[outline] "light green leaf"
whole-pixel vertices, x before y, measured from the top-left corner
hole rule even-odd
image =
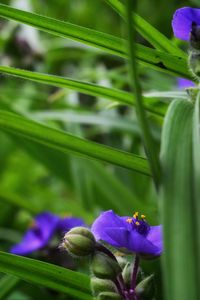
[[[164,240],[165,248],[163,258],[163,269],[165,281],[165,288],[166,300],[178,300],[176,299],[186,300],[191,299],[198,300],[197,269],[197,263],[195,254],[197,234],[196,234],[195,214],[193,184],[192,149],[192,133],[193,107],[192,102],[185,100],[176,100],[171,104],[164,123],[161,146],[161,161],[163,174],[162,177],[163,188],[162,211],[164,231]]]
[[[124,40],[117,37],[108,34],[83,27],[67,22],[60,21],[28,12],[20,10],[1,4],[0,5],[0,15],[1,17],[9,19],[29,25],[58,36],[69,38],[88,45],[101,49],[106,52],[112,54],[116,55],[123,58],[127,58],[127,52]],[[137,44],[136,55],[137,59],[142,63],[147,66],[166,73],[172,74],[176,76],[183,77],[192,79],[188,70],[187,63],[186,59],[180,56],[176,56],[162,52]]]
[[[195,197],[194,210],[192,217],[193,218],[195,219],[196,223],[196,253],[196,264],[198,268],[197,281],[199,284],[200,276],[200,237],[199,239],[200,233],[200,203],[199,199],[200,191],[200,128],[200,93],[198,93],[195,104],[195,108],[193,120],[193,141],[192,139],[193,145],[193,162],[194,174],[193,178],[194,186],[194,193]]]
[[[158,50],[171,53],[171,54],[183,57],[186,57],[186,54],[179,48],[175,45],[164,35],[149,23],[146,21],[140,16],[134,13],[133,16],[135,20],[135,27],[136,29],[141,35],[145,39],[153,46]],[[113,7],[116,12],[124,18],[125,18],[125,8],[123,4],[118,0],[106,0],[107,3],[112,7]]]
[[[133,155],[129,153],[106,146],[95,143],[52,128],[46,126],[41,124],[22,117],[18,115],[4,111],[0,111],[0,129],[7,132],[12,134],[19,135],[25,138],[50,147],[58,150],[65,153],[71,152],[85,157],[93,158],[105,161],[111,163],[115,164],[122,167],[137,171],[146,175],[150,175],[149,165],[146,159],[141,157],[137,155]]]
[[[22,78],[41,83],[63,88],[67,88],[90,95],[104,98],[116,101],[125,105],[135,105],[134,99],[130,93],[121,90],[110,88],[104,87],[86,82],[71,79],[57,76],[53,75],[43,74],[15,68],[4,66],[0,66],[0,72],[3,73]],[[145,108],[151,112],[163,116],[164,114],[163,110],[160,108],[153,107],[150,102],[151,98],[147,96],[145,102]]]
[[[87,300],[92,300],[90,292],[89,277],[80,273],[72,271],[68,269],[56,266],[51,264],[36,260],[28,258],[18,256],[2,252],[0,252],[0,272],[13,275],[18,277],[23,280],[28,281],[32,283],[44,286],[66,294],[70,296],[74,299]]]

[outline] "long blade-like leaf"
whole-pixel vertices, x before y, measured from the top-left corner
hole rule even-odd
[[[121,90],[110,88],[104,87],[86,82],[71,79],[47,74],[43,74],[15,68],[4,66],[0,66],[0,72],[11,75],[41,83],[46,84],[52,85],[58,87],[67,88],[90,95],[95,96],[101,97],[116,101],[123,104],[130,105],[135,105],[134,99],[130,93]],[[158,107],[154,107],[149,103],[152,97],[144,96],[145,100],[145,108],[149,111],[153,113],[158,114],[162,116],[164,115],[163,109]]]
[[[13,275],[18,277],[23,280],[50,288],[66,294],[70,296],[74,299],[87,300],[93,300],[90,294],[89,277],[85,275],[60,267],[40,261],[14,255],[2,252],[0,252],[0,272]]]
[[[137,7],[137,1],[133,2],[130,0],[126,0],[126,11],[127,27],[128,45],[130,60],[130,86],[132,90],[135,94],[135,98],[136,110],[139,124],[140,124],[143,140],[146,151],[147,156],[149,160],[153,178],[157,188],[160,180],[160,167],[157,148],[155,144],[145,111],[143,103],[142,95],[142,91],[139,80],[136,59],[135,43],[136,37],[136,33],[134,23],[132,17],[133,12]]]
[[[15,114],[4,111],[0,111],[0,129],[18,135],[22,136],[27,139],[46,145],[50,147],[61,151],[62,152],[71,152],[83,156],[97,159],[112,163],[126,168],[140,172],[146,175],[150,175],[149,166],[147,160],[139,156],[135,155],[106,146],[95,143],[52,128],[46,126],[41,124],[22,117]]]
[[[170,40],[154,27],[146,21],[140,16],[134,13],[133,15],[135,20],[135,26],[137,31],[152,45],[158,50],[171,53],[171,54],[184,57],[186,56],[184,52],[170,41]],[[125,8],[123,4],[118,0],[106,0],[106,1],[110,6],[114,8],[114,10],[124,18],[125,16]]]
[[[165,282],[165,288],[166,300],[175,300],[179,299],[186,300],[191,299],[196,300],[199,298],[197,292],[198,288],[196,275],[197,265],[195,253],[196,237],[196,227],[193,215],[195,215],[194,206],[193,178],[192,157],[192,130],[193,108],[192,102],[183,100],[176,100],[171,105],[167,114],[162,135],[161,152],[161,159],[163,174],[162,178],[163,182],[163,196],[162,209],[164,230],[165,252],[164,251],[163,267]]]
[[[0,4],[0,16],[9,19],[24,23],[55,35],[63,37],[72,39],[82,43],[87,44],[94,47],[102,49],[108,53],[116,55],[120,57],[127,58],[127,53],[124,40],[117,37],[73,24],[66,22],[61,21],[16,9],[2,4]],[[178,76],[182,77],[191,78],[190,74],[187,67],[187,63],[185,58],[176,56],[162,52],[137,44],[136,56],[139,61],[145,65],[158,70]]]
[[[200,203],[199,199],[200,191],[200,93],[198,93],[197,98],[195,104],[195,108],[193,122],[193,162],[194,174],[193,179],[194,185],[195,205],[194,203],[195,210],[193,218],[195,218],[196,224],[196,232],[197,236],[196,241],[196,263],[198,267],[197,281],[199,284],[200,276],[200,224]]]

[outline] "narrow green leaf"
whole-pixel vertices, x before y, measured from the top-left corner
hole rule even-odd
[[[88,45],[101,49],[106,52],[112,54],[116,55],[123,58],[127,58],[127,53],[125,44],[124,40],[117,37],[73,24],[66,22],[60,21],[28,12],[20,10],[1,4],[0,5],[0,15],[1,17],[17,21],[37,28],[55,35],[60,36],[65,38],[69,38]],[[176,56],[162,52],[137,44],[136,55],[137,59],[142,63],[147,66],[166,73],[172,74],[176,76],[190,78],[191,80],[191,76],[188,70],[187,63],[186,59],[180,56]]]
[[[15,68],[4,66],[0,66],[0,72],[3,73],[22,78],[41,83],[46,84],[52,85],[58,87],[67,88],[90,95],[94,96],[101,97],[112,100],[117,101],[125,105],[135,105],[133,96],[129,93],[121,90],[110,88],[104,87],[86,82],[61,77],[53,75],[43,74]],[[144,95],[145,101],[145,108],[149,111],[156,114],[163,116],[164,114],[162,109],[151,106],[151,102],[150,104],[151,97],[145,97]]]
[[[99,159],[111,163],[115,164],[122,167],[137,171],[146,175],[150,175],[150,172],[147,160],[139,156],[130,154],[130,153],[119,150],[92,142],[52,128],[30,120],[15,114],[4,111],[0,111],[0,129],[7,132],[17,135],[23,136],[25,138],[50,147],[66,153],[71,152],[85,157]]]
[[[135,27],[136,29],[141,35],[145,39],[153,46],[158,50],[171,53],[171,54],[183,57],[186,57],[186,54],[179,48],[175,45],[164,35],[149,23],[146,21],[140,16],[135,13],[134,12],[133,16],[135,20]],[[118,0],[106,0],[107,3],[120,15],[124,18],[125,18],[125,6]]]
[[[74,299],[87,300],[92,300],[90,290],[89,277],[80,273],[72,271],[68,269],[56,266],[51,264],[36,260],[28,258],[18,256],[2,252],[0,252],[0,272],[13,275],[19,277],[19,278],[29,282],[47,287],[66,294],[70,296]]]
[[[200,130],[199,132],[200,124],[200,93],[198,93],[197,98],[195,104],[195,108],[193,120],[193,159],[194,177],[193,175],[194,189],[195,201],[194,208],[195,206],[194,212],[192,216],[195,220],[196,224],[196,232],[197,236],[196,241],[196,263],[198,267],[197,282],[200,282],[200,229],[200,203],[199,199],[200,191]]]
[[[132,15],[133,10],[137,8],[137,0],[133,4],[132,0],[126,0],[127,31],[128,35],[128,46],[130,58],[130,86],[132,90],[135,94],[135,98],[136,110],[139,124],[141,128],[143,140],[147,156],[148,157],[152,173],[155,184],[158,187],[160,179],[160,168],[158,156],[158,153],[148,122],[144,107],[143,105],[142,92],[139,80],[136,59],[135,43],[136,37],[136,33],[133,20]]]
[[[20,281],[20,279],[12,275],[7,275],[3,276],[0,280],[0,300],[2,300],[4,299],[13,291]]]
[[[194,206],[193,176],[192,157],[192,132],[193,106],[192,102],[185,100],[176,100],[171,104],[164,123],[161,145],[161,159],[163,175],[162,178],[163,185],[162,214],[163,218],[165,250],[163,257],[163,266],[166,300],[178,300],[176,299],[186,300],[190,299],[197,300],[198,298],[197,272],[196,251],[196,227],[193,215],[195,215]]]

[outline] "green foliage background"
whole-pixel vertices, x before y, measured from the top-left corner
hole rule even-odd
[[[136,19],[136,29],[139,33],[137,39],[136,56],[138,63],[139,82],[142,88],[142,98],[153,139],[155,154],[161,165],[160,188],[157,192],[152,178],[151,165],[145,153],[142,140],[142,131],[136,115],[136,97],[130,88],[126,45],[122,39],[127,38],[123,19],[113,8],[112,4],[124,4],[124,1],[82,0],[33,0],[27,1],[1,1],[0,8],[0,65],[0,142],[0,251],[0,270],[2,274],[0,282],[0,299],[53,299],[55,291],[57,299],[91,299],[88,276],[66,270],[59,276],[59,267],[47,265],[43,262],[22,258],[15,258],[6,253],[12,244],[18,242],[33,216],[39,212],[48,210],[61,215],[73,215],[83,218],[89,225],[102,210],[112,209],[122,215],[132,215],[133,211],[144,213],[151,224],[163,223],[166,239],[166,256],[163,260],[163,272],[167,288],[164,294],[161,279],[161,260],[142,263],[145,274],[155,273],[157,289],[156,299],[174,299],[188,299],[191,295],[186,291],[193,291],[193,300],[197,299],[198,289],[196,282],[199,275],[197,268],[199,261],[198,254],[188,261],[189,274],[182,274],[184,257],[190,257],[195,249],[199,249],[199,224],[193,224],[192,215],[195,222],[198,218],[198,185],[199,171],[198,104],[188,106],[186,91],[177,90],[177,77],[191,78],[187,65],[187,44],[173,38],[171,26],[172,15],[177,8],[184,6],[197,6],[199,1],[184,1],[144,0],[139,1],[137,14],[166,36],[169,40],[162,36],[151,27],[146,26],[141,19]],[[30,15],[26,20],[24,15],[8,9],[1,4],[10,5],[15,8],[21,2],[20,8],[41,15],[88,28],[87,30],[68,24],[56,23]],[[190,236],[190,247],[182,249],[184,239]],[[181,120],[186,113],[187,128]],[[174,99],[180,99],[175,101],[167,114],[168,107]],[[180,263],[176,267],[177,258],[181,255]],[[82,272],[89,274],[86,266]],[[43,274],[48,268],[49,276]],[[49,290],[43,287],[52,288],[56,291]],[[28,27],[22,23],[32,25]],[[191,176],[195,180],[190,182]]]

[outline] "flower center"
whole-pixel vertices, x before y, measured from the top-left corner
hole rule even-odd
[[[145,217],[146,216],[142,214],[140,220],[139,218],[139,214],[140,213],[136,212],[134,213],[132,218],[128,218],[126,221],[132,226],[132,228],[142,235],[144,236],[148,236],[146,235],[148,234],[150,229],[150,225],[146,222]]]

